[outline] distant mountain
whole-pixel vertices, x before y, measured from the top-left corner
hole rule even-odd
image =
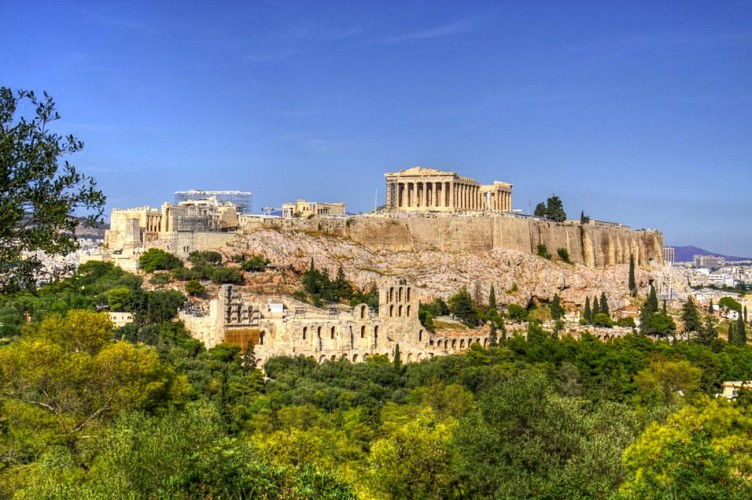
[[[750,257],[741,257],[729,256],[708,251],[704,249],[694,246],[674,246],[675,252],[675,262],[692,262],[694,255],[709,255],[723,257],[728,261],[750,260]]]

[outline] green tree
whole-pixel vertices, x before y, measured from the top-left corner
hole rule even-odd
[[[746,346],[747,342],[746,326],[743,317],[740,312],[737,317],[736,326],[735,331],[736,329],[736,344],[740,346]]]
[[[218,265],[222,263],[222,256],[219,252],[213,251],[194,251],[189,254],[188,260],[192,263],[197,265],[200,264]]]
[[[489,309],[494,310],[496,310],[498,306],[494,288],[493,283],[490,288],[489,297]]]
[[[534,212],[534,215],[538,217],[546,217],[546,205],[541,202],[536,205]]]
[[[590,303],[590,300],[589,295],[586,299],[583,316],[586,323],[591,324],[593,315],[592,316],[592,311]]]
[[[557,320],[563,317],[565,313],[565,311],[560,302],[560,298],[558,294],[555,294],[549,307],[551,313],[552,319]]]
[[[186,283],[185,288],[185,292],[192,296],[202,295],[205,291],[205,287],[197,280],[191,280]]]
[[[550,219],[557,222],[562,222],[566,220],[566,213],[563,208],[563,204],[560,198],[555,195],[553,195],[547,199],[546,206],[546,218]]]
[[[489,347],[493,348],[498,346],[498,337],[496,325],[493,323],[491,323],[489,337]]]
[[[600,312],[593,318],[593,326],[603,327],[610,328],[613,324],[613,323],[608,315],[604,313]]]
[[[708,314],[714,314],[714,307],[712,299],[712,297],[709,302],[708,310]]]
[[[562,261],[566,263],[571,263],[569,253],[567,249],[562,247],[557,249],[557,254]]]
[[[471,296],[466,287],[463,286],[460,291],[449,299],[449,305],[451,313],[460,321],[468,326],[473,327],[478,326],[478,316],[476,311],[473,306]]]
[[[374,441],[368,458],[369,484],[372,490],[388,498],[440,498],[447,494],[454,480],[451,470],[447,444],[456,422],[452,417],[440,422],[431,408],[421,408],[418,414],[407,418],[403,415],[391,422],[387,421],[385,427],[386,435]]]
[[[722,297],[719,301],[718,305],[722,308],[726,310],[731,310],[736,311],[741,314],[742,312],[742,307],[740,303],[731,297]]]
[[[517,304],[509,304],[507,307],[507,313],[512,320],[519,322],[526,321],[528,317],[528,313],[527,309]]]
[[[523,370],[504,383],[491,385],[479,398],[478,409],[461,419],[455,427],[451,443],[454,468],[463,487],[462,498],[604,498],[617,487],[624,473],[619,456],[631,439],[628,423],[631,412],[618,406],[604,405],[599,415],[590,413],[573,399],[559,396],[554,392],[554,384],[538,371]],[[609,425],[603,425],[603,418],[607,418]]]
[[[696,342],[703,345],[709,346],[713,345],[718,338],[718,333],[715,326],[714,320],[712,316],[708,316],[703,324],[699,330],[696,338]]]
[[[630,477],[621,487],[621,493],[627,498],[748,498],[752,496],[752,485],[748,479],[752,470],[752,446],[748,436],[752,429],[752,416],[748,407],[733,406],[719,398],[704,401],[698,406],[688,406],[671,415],[665,423],[652,422],[638,440],[624,452],[624,461]]]
[[[605,292],[602,292],[600,300],[599,311],[599,313],[605,314],[606,316],[610,318],[610,310]]]
[[[650,333],[651,329],[651,322],[652,318],[658,311],[659,306],[656,292],[654,287],[651,284],[649,296],[642,308],[640,312],[640,333],[644,335]]]
[[[259,272],[265,270],[268,265],[270,261],[264,257],[260,255],[253,255],[248,259],[242,262],[241,267],[244,271],[251,272]]]
[[[182,261],[174,255],[161,249],[153,248],[143,253],[139,258],[139,266],[145,273],[151,273],[157,270],[173,270],[184,266],[183,265]]]
[[[635,265],[634,256],[630,253],[629,267],[628,282],[628,286],[630,293],[631,297],[637,297],[637,288],[635,274]]]
[[[84,176],[69,161],[61,161],[61,157],[80,151],[84,144],[72,135],[62,136],[50,130],[51,124],[60,118],[53,99],[45,93],[41,100],[32,92],[21,90],[14,93],[10,88],[0,87],[0,292],[9,292],[33,287],[42,267],[41,261],[34,257],[23,257],[22,252],[40,250],[52,255],[64,255],[76,249],[78,244],[75,235],[75,229],[81,221],[72,216],[80,210],[94,211],[82,221],[87,226],[94,227],[100,223],[105,201],[104,195],[96,189],[94,178]],[[28,109],[34,109],[33,115],[28,117],[21,114]]]
[[[701,327],[701,323],[699,313],[691,297],[688,297],[687,301],[682,308],[681,319],[684,325],[685,332],[698,332]]]

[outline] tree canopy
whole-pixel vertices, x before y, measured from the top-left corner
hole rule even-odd
[[[100,222],[106,198],[97,188],[94,179],[84,175],[71,163],[61,160],[64,156],[80,151],[84,143],[72,135],[63,136],[50,130],[50,125],[60,118],[53,99],[45,93],[40,99],[31,91],[20,90],[15,92],[3,86],[0,90],[0,292],[32,288],[42,268],[41,260],[29,253],[39,251],[55,255],[64,255],[78,248],[74,230],[81,221],[73,217],[82,210],[89,213],[83,220],[84,225],[93,226]],[[30,107],[35,110],[31,116],[24,116],[22,111]]]

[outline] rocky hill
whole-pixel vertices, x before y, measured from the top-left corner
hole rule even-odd
[[[386,249],[376,245],[367,245],[348,238],[314,232],[264,228],[235,237],[223,250],[228,255],[243,253],[264,255],[273,265],[291,268],[299,272],[306,271],[313,259],[317,268],[327,269],[333,277],[341,264],[350,281],[362,287],[371,282],[381,283],[403,277],[418,288],[423,302],[438,297],[447,298],[465,285],[471,293],[477,293],[485,300],[492,284],[499,302],[524,304],[530,301],[547,302],[558,293],[565,305],[582,307],[586,298],[606,292],[612,311],[626,307],[631,303],[627,288],[628,264],[618,264],[596,269],[583,265],[548,260],[524,251],[496,249],[479,249],[472,251],[462,248],[454,250],[450,247],[439,249]],[[649,279],[659,281],[661,273],[670,272],[659,263],[640,266],[636,271],[637,282],[642,293],[647,293]],[[684,295],[689,291],[675,278],[674,290]]]

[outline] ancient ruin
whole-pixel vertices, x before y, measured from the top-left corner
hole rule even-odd
[[[331,203],[309,202],[301,199],[294,203],[286,203],[282,205],[282,215],[284,218],[303,217],[329,215],[337,215],[342,216],[346,215],[345,204],[341,202],[335,203]]]
[[[412,286],[395,282],[379,287],[379,311],[370,310],[365,304],[350,307],[339,304],[320,309],[286,296],[266,296],[243,297],[233,285],[222,285],[218,298],[210,301],[208,310],[187,309],[178,315],[188,330],[209,348],[222,342],[247,347],[251,341],[257,365],[261,366],[270,357],[284,355],[312,357],[319,362],[344,358],[352,362],[359,362],[377,354],[393,359],[398,345],[402,361],[409,362],[466,350],[473,343],[488,344],[488,335],[477,331],[461,331],[440,335],[429,332],[421,325],[418,316],[419,300]]]
[[[454,172],[446,172],[417,166],[410,169],[385,174],[386,180],[386,209],[390,211],[424,212],[431,211],[447,212],[472,211],[507,212],[512,210],[512,184],[497,181],[489,185],[481,185],[475,179],[460,176]]]

